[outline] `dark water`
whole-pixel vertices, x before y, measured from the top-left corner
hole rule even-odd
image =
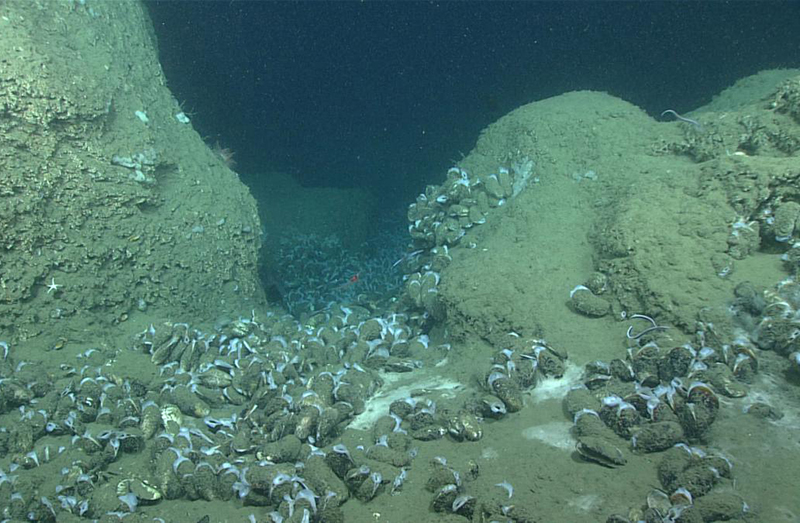
[[[472,148],[479,132],[489,123],[525,103],[580,89],[605,91],[638,105],[654,116],[670,108],[682,113],[700,106],[737,79],[769,68],[797,66],[800,38],[797,28],[800,6],[793,2],[410,2],[148,2],[154,23],[163,67],[174,95],[197,113],[193,121],[201,134],[217,139],[234,150],[244,182],[257,186],[266,168],[293,172],[307,186],[367,187],[381,201],[401,196],[406,203]]]

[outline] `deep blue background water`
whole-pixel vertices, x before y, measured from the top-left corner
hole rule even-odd
[[[800,3],[760,2],[601,2],[521,2],[517,3],[429,2],[197,2],[153,1],[148,3],[156,29],[162,63],[172,91],[194,113],[193,124],[203,135],[235,150],[239,173],[248,184],[259,184],[261,173],[273,168],[292,173],[305,185],[364,186],[388,201],[405,205],[429,183],[440,182],[447,168],[472,148],[481,128],[522,104],[576,89],[602,90],[627,100],[655,115],[668,108],[683,112],[701,105],[737,79],[766,68],[800,66]]]

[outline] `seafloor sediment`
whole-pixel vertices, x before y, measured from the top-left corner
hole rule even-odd
[[[769,71],[742,80],[684,121],[658,122],[631,104],[605,94],[578,91],[520,107],[485,129],[472,152],[409,204],[403,251],[389,264],[396,241],[352,257],[298,254],[289,234],[272,254],[282,285],[299,297],[287,308],[264,300],[256,261],[263,240],[254,201],[235,174],[202,142],[162,81],[147,23],[136,3],[68,4],[31,12],[12,2],[0,46],[27,59],[0,62],[0,179],[3,297],[0,324],[0,507],[6,520],[323,521],[791,521],[800,510],[791,483],[772,479],[797,476],[800,450],[792,438],[799,414],[798,265],[800,82],[798,71]],[[85,74],[75,76],[66,43],[84,50]],[[308,245],[335,240],[300,234]],[[370,270],[342,269],[342,259]],[[305,255],[302,271],[289,262]]]

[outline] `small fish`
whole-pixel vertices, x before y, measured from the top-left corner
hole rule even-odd
[[[344,289],[359,282],[359,274],[361,273],[355,273],[345,282],[337,287],[338,290]]]

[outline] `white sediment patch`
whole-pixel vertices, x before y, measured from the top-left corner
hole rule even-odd
[[[567,364],[563,377],[557,379],[549,378],[540,381],[530,393],[534,403],[538,403],[544,401],[552,399],[562,399],[572,387],[580,384],[580,380],[583,370],[583,368],[573,364]]]
[[[465,388],[462,383],[435,375],[411,373],[412,374],[381,373],[383,384],[376,394],[367,401],[364,412],[355,417],[348,427],[359,430],[369,430],[379,418],[389,415],[389,406],[395,401],[410,397],[413,391],[415,399],[421,400],[426,397],[450,393],[454,395]]]
[[[498,451],[493,447],[483,447],[481,454],[481,459],[492,460],[498,458],[500,455]]]
[[[559,449],[572,451],[575,447],[575,442],[570,433],[572,427],[572,423],[565,421],[557,421],[541,425],[531,426],[522,431],[522,436],[529,440],[538,440],[548,445]]]
[[[571,388],[579,384],[583,368],[573,364],[567,364],[563,378],[555,379],[550,378],[539,381],[530,394],[530,403],[536,404],[550,400],[561,400]],[[537,440],[558,449],[572,451],[575,447],[575,441],[570,432],[573,424],[567,420],[551,422],[526,428],[522,432],[523,437],[529,440]]]
[[[574,507],[586,512],[592,511],[598,508],[602,500],[599,495],[593,494],[579,496],[568,501],[569,506]]]

